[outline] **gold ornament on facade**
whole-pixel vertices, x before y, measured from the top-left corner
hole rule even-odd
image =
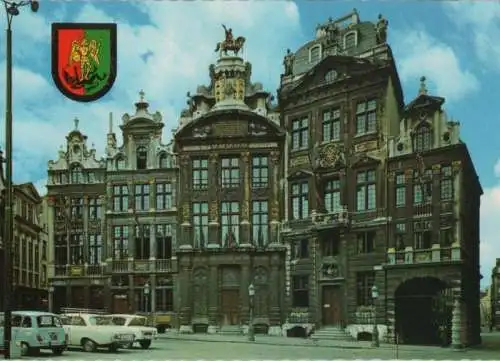
[[[189,222],[190,220],[190,207],[189,203],[184,203],[183,208],[183,221],[185,222]]]
[[[341,160],[342,156],[340,149],[334,144],[329,144],[324,147],[323,148],[320,153],[320,166],[324,168],[328,167],[332,167],[334,166]]]
[[[219,216],[218,213],[218,202],[216,201],[212,201],[210,205],[210,216],[211,220],[218,221]]]
[[[219,78],[219,79],[215,81],[214,90],[214,95],[216,102],[219,102],[223,100],[224,98],[224,91],[225,79],[223,78]]]
[[[151,185],[155,183],[155,178],[150,178],[149,180],[149,184],[151,184]]]
[[[240,78],[236,80],[235,85],[235,98],[238,100],[244,100],[245,92],[245,80],[241,78]]]
[[[180,158],[180,162],[182,166],[187,166],[189,163],[189,156],[187,155],[181,155]]]

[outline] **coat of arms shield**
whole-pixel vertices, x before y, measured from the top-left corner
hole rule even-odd
[[[60,92],[72,100],[82,102],[88,102],[96,100],[104,96],[112,87],[115,81],[117,64],[116,56],[117,50],[117,35],[116,24],[112,23],[52,23],[52,76],[55,83]]]

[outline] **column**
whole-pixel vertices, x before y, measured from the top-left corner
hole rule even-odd
[[[135,235],[136,225],[134,220],[130,220],[129,222],[130,222],[128,226],[128,269],[129,271],[133,271],[133,264],[135,253],[135,241],[136,243]]]
[[[150,303],[148,307],[149,313],[152,315],[154,315],[156,311],[156,287],[157,285],[156,274],[153,273],[149,275],[149,280],[151,287],[150,299]]]
[[[103,210],[106,213],[112,213],[113,209],[113,186],[111,183],[107,183],[106,186],[106,194],[104,199]]]
[[[157,258],[157,254],[156,235],[156,225],[152,219],[150,226],[150,255],[149,260],[153,261]]]
[[[273,255],[271,259],[270,276],[270,282],[269,307],[270,312],[269,317],[271,326],[280,326],[281,319],[280,314],[279,293],[281,292],[281,288],[279,282],[279,270],[280,260],[278,255]]]
[[[134,277],[131,273],[128,277],[129,288],[128,289],[128,297],[129,311],[130,313],[134,313],[137,311],[135,301],[135,290]]]
[[[454,214],[455,228],[453,244],[457,244],[461,246],[462,245],[461,230],[461,216],[460,218],[461,210],[460,206],[461,202],[461,188],[462,184],[461,180],[462,178],[461,161],[454,161],[452,164],[452,169],[454,176],[454,205],[453,210]]]
[[[83,251],[84,267],[84,271],[85,271],[84,275],[86,275],[87,268],[88,266],[89,244],[89,239],[88,234],[89,236],[88,227],[89,220],[88,213],[89,198],[86,194],[83,197],[82,217],[83,233]]]
[[[241,211],[240,234],[240,247],[251,247],[255,244],[251,238],[250,229],[251,226],[249,216],[250,218],[250,208],[251,196],[250,191],[251,187],[250,170],[250,152],[242,152],[241,155],[243,175],[243,195],[241,205]]]
[[[216,264],[211,264],[209,270],[209,285],[212,286],[208,288],[208,312],[209,324],[207,332],[210,333],[216,333],[218,329],[218,299],[219,291],[218,272],[218,268]]]
[[[395,302],[394,298],[388,298],[387,301],[387,325],[386,342],[389,343],[395,343],[396,339],[395,334],[396,330],[395,329]]]
[[[179,279],[180,297],[180,301],[179,326],[180,324],[179,332],[184,333],[192,333],[191,316],[191,306],[190,289],[191,285],[190,281],[191,267],[185,262],[181,262],[180,267]]]
[[[90,300],[90,294],[91,290],[89,285],[86,285],[82,288],[84,288],[84,308],[89,308]]]
[[[191,230],[191,206],[189,201],[190,187],[191,182],[189,178],[190,172],[190,157],[187,155],[182,155],[180,158],[180,163],[181,167],[184,171],[179,174],[181,174],[180,189],[181,187],[179,201],[182,205],[181,230],[179,248],[180,250],[185,249],[192,249]]]
[[[215,186],[211,186],[208,191],[209,201],[209,225],[208,240],[205,240],[208,248],[220,248],[220,235],[219,212],[219,202],[218,195],[219,182],[220,176],[219,178],[218,162],[219,158],[218,154],[214,152],[209,155],[209,178],[215,180]]]
[[[270,205],[270,246],[279,246],[281,243],[279,230],[280,222],[280,182],[281,182],[279,174],[280,168],[279,160],[280,158],[280,154],[278,150],[270,152],[270,169],[272,169],[272,173],[270,181],[272,185],[272,193]],[[284,196],[288,198],[288,195]]]
[[[248,324],[249,318],[249,301],[248,288],[252,280],[250,266],[250,264],[243,264],[241,268],[241,276],[240,293],[241,305],[240,309],[241,311],[240,318],[242,324]]]
[[[149,181],[149,189],[149,209],[150,211],[154,211],[157,207],[156,202],[156,187],[155,178],[150,178]]]
[[[452,291],[454,300],[452,314],[451,339],[451,345],[452,349],[456,350],[460,350],[463,348],[462,339],[462,315],[461,288],[461,284],[460,279],[454,282]]]

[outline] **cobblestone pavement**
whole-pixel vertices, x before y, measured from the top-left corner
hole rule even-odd
[[[319,342],[316,346],[311,340],[262,336],[256,335],[256,342],[248,342],[245,336],[195,335],[178,335],[173,333],[164,335],[154,343],[151,349],[147,350],[136,349],[130,350],[121,350],[117,353],[100,352],[96,353],[86,353],[79,351],[68,351],[63,356],[54,358],[49,352],[36,359],[43,360],[101,360],[126,361],[139,360],[143,361],[170,360],[256,360],[261,359],[265,360],[346,359],[383,359],[387,360],[396,359],[406,360],[411,359],[430,359],[447,360],[476,359],[489,360],[500,359],[500,335],[485,337],[485,346],[461,351],[455,351],[448,349],[436,347],[398,346],[382,344],[380,348],[375,349],[365,342],[349,342],[342,344],[325,341]]]

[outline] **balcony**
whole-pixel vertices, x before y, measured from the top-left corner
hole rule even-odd
[[[340,226],[344,226],[348,225],[349,221],[347,207],[343,206],[340,210],[332,212],[324,213],[317,213],[314,209],[311,214],[311,219],[314,226],[319,229],[324,228],[336,227]]]
[[[464,260],[460,244],[455,243],[450,247],[442,247],[438,244],[433,244],[431,249],[413,249],[413,247],[406,247],[404,251],[397,251],[393,248],[390,248],[387,253],[387,265],[398,265],[421,264],[428,264],[441,262],[460,261]]]
[[[114,273],[172,273],[177,271],[177,259],[167,259],[145,260],[111,260],[111,272]]]
[[[98,265],[90,264],[86,264],[84,265],[58,265],[54,266],[54,273],[53,273],[55,277],[99,277],[104,275],[104,271],[105,265],[103,264]]]

